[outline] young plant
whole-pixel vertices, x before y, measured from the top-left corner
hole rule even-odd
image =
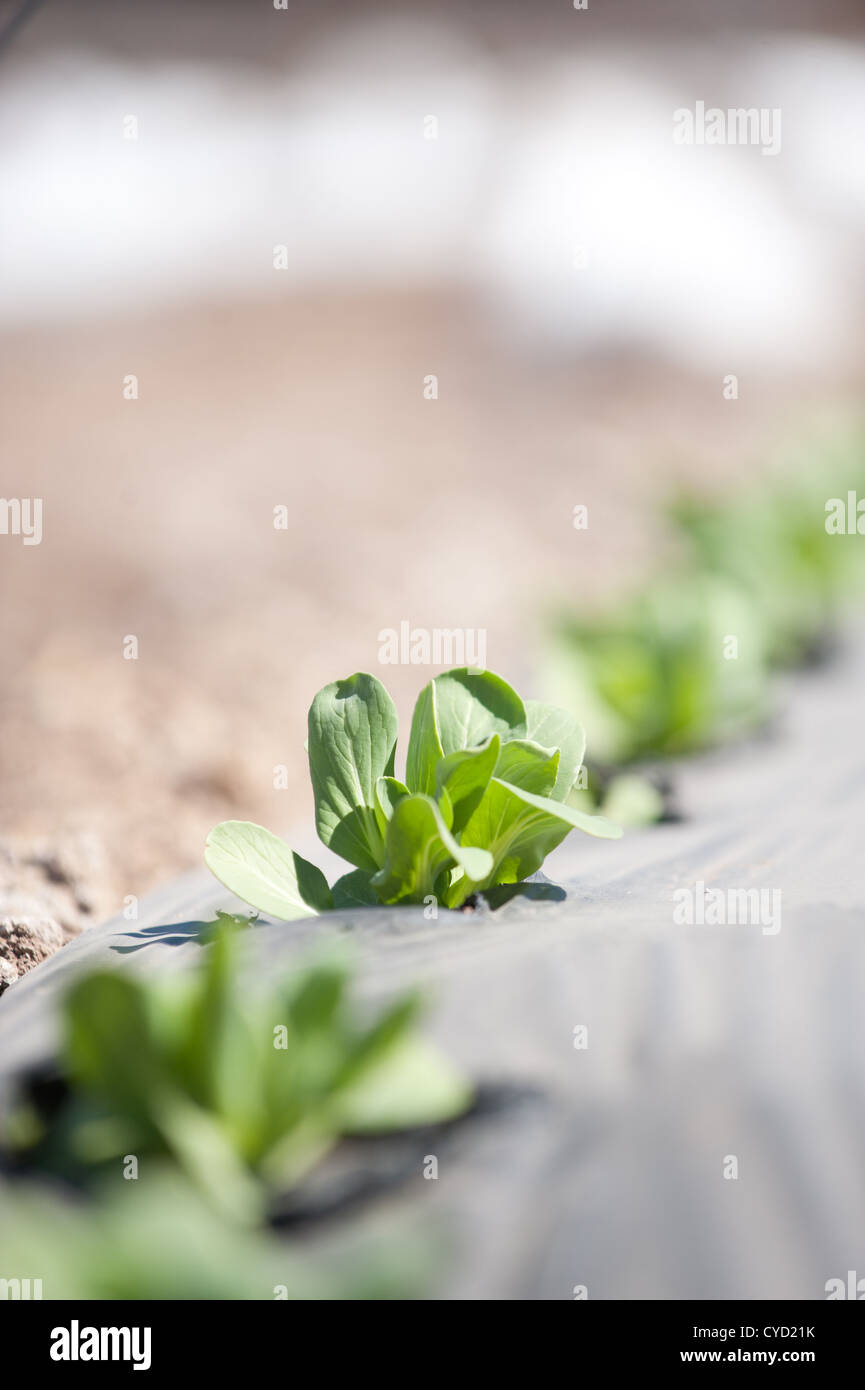
[[[321,1250],[293,1244],[275,1232],[250,1228],[221,1215],[183,1175],[174,1171],[149,1174],[144,1182],[107,1181],[88,1201],[66,1199],[56,1185],[30,1181],[0,1182],[0,1241],[5,1271],[38,1271],[37,1279],[23,1279],[22,1298],[61,1300],[207,1300],[272,1300],[277,1296],[291,1301],[402,1300],[422,1297],[446,1250],[442,1241],[417,1232],[370,1236],[348,1234]]]
[[[840,608],[862,587],[864,547],[859,533],[838,535],[827,532],[826,520],[828,499],[862,491],[865,481],[865,450],[861,437],[841,440],[840,447],[818,446],[816,459],[809,455],[806,465],[763,483],[742,500],[713,499],[683,490],[668,506],[668,515],[688,545],[693,559],[704,571],[736,583],[765,624],[771,664],[786,667],[799,665],[820,654],[833,634]]]
[[[765,715],[768,706],[764,631],[758,616],[738,587],[714,577],[689,575],[678,580],[655,584],[608,616],[583,619],[568,617],[559,626],[548,664],[547,679],[551,691],[582,710],[599,763],[616,767],[636,761],[685,753],[711,744],[757,724]]]
[[[262,1217],[269,1192],[288,1190],[342,1135],[385,1132],[452,1119],[467,1107],[473,1095],[466,1081],[415,1029],[420,1000],[407,995],[370,1021],[358,1016],[348,997],[350,972],[340,960],[321,961],[257,993],[241,982],[236,957],[237,928],[224,925],[214,933],[202,969],[170,979],[140,980],[113,971],[92,973],[75,982],[65,1000],[65,1042],[59,1071],[69,1090],[66,1106],[39,1134],[39,1113],[29,1115],[30,1139],[18,1143],[38,1168],[95,1175],[131,1154],[158,1167],[159,1158],[180,1169],[225,1213],[252,1223]],[[22,1109],[17,1129],[26,1135],[27,1112]]]
[[[317,830],[322,842],[355,866],[330,888],[321,870],[291,851],[283,840],[256,824],[234,820],[218,825],[208,836],[204,859],[218,880],[252,907],[286,921],[347,905],[422,903],[433,897],[445,907],[458,908],[470,895],[529,878],[573,828],[608,839],[622,834],[611,822],[571,806],[566,800],[577,779],[585,748],[584,732],[573,716],[552,706],[522,699],[502,678],[490,672],[460,668],[436,677],[420,692],[409,735],[404,783],[394,776],[398,721],[395,705],[380,681],[364,673],[328,685],[316,696],[309,712],[308,752]]]
[[[598,812],[628,829],[638,829],[655,823],[671,815],[668,800],[669,789],[655,779],[634,770],[599,770],[596,764],[587,769],[586,785],[574,789],[569,798],[570,804],[588,812]]]

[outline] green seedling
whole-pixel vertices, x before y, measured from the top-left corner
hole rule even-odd
[[[650,586],[634,600],[605,617],[564,619],[559,625],[547,673],[548,684],[557,696],[582,710],[593,750],[600,763],[615,767],[635,761],[675,755],[705,747],[753,726],[765,717],[768,707],[765,637],[759,617],[738,587],[712,576],[688,576]]]
[[[664,792],[648,777],[636,771],[622,771],[601,775],[595,767],[587,770],[586,786],[574,788],[569,798],[570,804],[587,811],[597,811],[628,829],[639,829],[656,823],[667,815],[667,802]]]
[[[230,821],[218,825],[208,837],[204,859],[215,876],[239,898],[271,916],[288,920],[346,906],[435,902],[454,909],[476,893],[529,878],[573,829],[611,839],[622,833],[614,823],[569,805],[567,798],[579,775],[585,748],[584,730],[572,715],[552,706],[522,699],[502,678],[490,672],[460,668],[436,677],[422,690],[416,704],[408,742],[404,783],[394,776],[398,725],[396,707],[382,684],[372,675],[358,674],[327,686],[315,697],[309,713],[308,752],[319,838],[354,867],[330,888],[322,872],[269,831],[250,822]]]
[[[66,1106],[40,1136],[30,1127],[31,1162],[54,1171],[93,1174],[120,1167],[124,1155],[172,1160],[222,1212],[253,1222],[260,1220],[271,1194],[294,1186],[342,1136],[386,1132],[450,1120],[468,1108],[473,1092],[463,1077],[416,1029],[419,997],[408,995],[371,1019],[360,1015],[349,999],[351,972],[343,959],[321,961],[261,990],[242,985],[236,955],[237,928],[223,927],[215,933],[200,969],[172,978],[137,979],[115,971],[93,973],[76,981],[64,1000],[65,1038],[60,1069],[70,1091]]]
[[[844,501],[865,483],[864,450],[861,439],[846,440],[835,450],[825,447],[806,465],[763,483],[741,500],[718,500],[683,491],[669,504],[668,513],[701,569],[737,584],[764,623],[770,660],[774,666],[797,666],[819,654],[833,634],[841,607],[861,589],[865,559],[865,542],[857,530],[837,534],[830,516],[833,498]]]
[[[164,1168],[139,1182],[106,1182],[91,1201],[69,1200],[55,1187],[34,1181],[0,1182],[0,1247],[9,1297],[55,1300],[286,1300],[290,1301],[411,1299],[421,1297],[444,1253],[441,1242],[415,1229],[382,1238],[346,1237],[322,1252],[296,1246],[268,1230],[253,1230],[221,1216],[179,1172]]]

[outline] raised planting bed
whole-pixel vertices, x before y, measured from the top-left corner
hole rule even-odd
[[[826,1282],[861,1266],[865,1210],[865,924],[862,841],[865,824],[865,745],[861,736],[865,665],[855,644],[837,666],[796,679],[779,726],[759,740],[682,765],[675,773],[683,819],[608,842],[570,841],[548,860],[544,871],[568,892],[563,901],[513,900],[497,911],[447,912],[427,921],[422,908],[364,907],[285,924],[261,920],[240,939],[242,970],[250,981],[300,957],[321,940],[350,937],[360,959],[362,991],[383,999],[418,981],[431,994],[430,1032],[480,1088],[476,1109],[462,1120],[409,1135],[344,1143],[292,1197],[283,1232],[305,1252],[327,1247],[341,1233],[416,1228],[446,1239],[426,1290],[430,1297],[485,1299],[663,1298],[824,1298]],[[201,960],[200,924],[239,904],[206,873],[194,873],[147,899],[135,924],[117,918],[87,933],[11,987],[0,1001],[0,1113],[7,1113],[16,1080],[50,1061],[57,1043],[58,1001],[75,973],[101,964],[125,972],[175,972]],[[757,920],[724,924],[682,921],[684,904],[731,908],[730,890],[762,890]],[[428,1156],[438,1157],[438,1179],[423,1176]]]

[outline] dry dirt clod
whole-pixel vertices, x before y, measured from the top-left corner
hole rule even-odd
[[[99,872],[105,851],[88,836],[62,835],[49,843],[42,840],[0,840],[0,995],[19,977],[52,955],[94,920],[89,883]]]
[[[69,938],[57,922],[51,918],[6,916],[0,919],[0,994],[19,977],[61,948]]]

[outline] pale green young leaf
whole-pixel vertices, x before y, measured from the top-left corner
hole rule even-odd
[[[252,906],[275,917],[287,920],[316,915],[333,907],[332,897],[325,878],[318,868],[292,851],[284,841],[263,827],[244,821],[228,821],[216,826],[206,838],[205,861],[213,874],[225,887]]]
[[[492,735],[486,742],[474,748],[457,751],[440,760],[436,769],[436,798],[446,823],[454,835],[458,835],[478,805],[496,767],[501,747],[499,735]]]
[[[377,821],[381,837],[385,837],[387,824],[390,819],[397,801],[409,794],[408,788],[395,777],[388,776],[378,778],[375,789],[375,808]]]
[[[372,1070],[376,1069],[388,1055],[412,1033],[422,1009],[421,996],[417,993],[409,993],[390,1004],[364,1032],[355,1036],[351,1050],[347,1052],[334,1078],[332,1090],[337,1091],[353,1086]]]
[[[341,1131],[352,1134],[379,1133],[448,1121],[463,1113],[472,1101],[473,1092],[463,1076],[434,1047],[419,1036],[410,1035],[403,1038],[376,1066],[363,1072],[356,1081],[339,1094],[338,1109]]]
[[[480,804],[462,834],[462,846],[483,845],[490,853],[494,861],[493,871],[482,881],[456,885],[464,894],[496,884],[520,881],[538,870],[546,857],[575,828],[600,838],[619,838],[621,829],[599,816],[592,816],[551,798],[537,795],[493,778]]]
[[[548,794],[555,800],[564,801],[576,781],[585,753],[586,738],[584,729],[573,714],[556,706],[533,700],[525,701],[527,716],[527,738],[542,746],[561,750],[555,786]]]
[[[482,846],[466,849],[457,842],[448,829],[437,805],[431,798],[418,793],[409,795],[397,803],[387,829],[385,865],[374,877],[373,884],[380,900],[386,903],[405,901],[422,902],[425,897],[436,893],[437,880],[444,871],[457,866],[473,879],[480,875],[484,878],[493,868],[492,858]]]
[[[520,697],[502,678],[489,671],[474,671],[468,668],[457,668],[434,678],[437,721],[443,755],[474,747],[496,734],[504,740],[526,737],[526,709]]]
[[[444,756],[437,721],[435,684],[431,680],[421,691],[415,704],[407,752],[406,782],[410,791],[431,795],[435,792],[437,763]]]
[[[254,1224],[261,1220],[265,1209],[264,1193],[232,1143],[224,1125],[214,1113],[198,1106],[186,1096],[172,1088],[163,1092],[156,1091],[149,1099],[150,1111],[166,1146],[181,1166],[219,1210],[245,1224]]]
[[[551,795],[556,783],[560,758],[559,749],[545,748],[529,740],[513,740],[503,745],[495,771],[495,776],[500,780],[542,796]]]

